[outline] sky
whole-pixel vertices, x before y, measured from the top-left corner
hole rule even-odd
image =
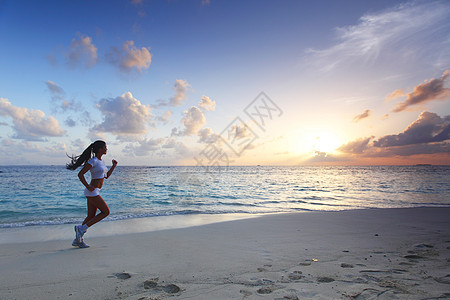
[[[65,165],[68,161],[67,155],[79,155],[91,143],[101,138],[108,144],[107,166],[114,157],[121,165],[164,166],[180,165],[201,166],[262,165],[377,165],[450,164],[450,1],[313,1],[287,0],[277,1],[193,0],[49,1],[0,0],[0,165]]]

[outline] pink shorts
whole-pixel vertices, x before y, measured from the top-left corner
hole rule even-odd
[[[99,196],[100,189],[99,188],[95,188],[92,192],[90,191],[86,188],[84,191],[84,196],[88,197],[92,197]]]

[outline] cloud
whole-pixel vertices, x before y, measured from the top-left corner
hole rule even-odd
[[[363,119],[368,118],[371,114],[371,110],[365,110],[364,112],[354,117],[353,122],[357,122]]]
[[[152,116],[150,107],[146,105],[141,104],[141,102],[135,98],[133,96],[130,92],[128,92],[116,98],[102,99],[97,103],[97,108],[100,110],[104,117],[103,122],[93,127],[91,131],[109,132],[120,136],[133,135],[139,135],[147,133],[147,124]]]
[[[45,113],[40,110],[37,110],[19,107],[12,105],[8,99],[0,98],[0,115],[12,118],[13,122],[13,128],[17,134],[13,138],[28,140],[42,140],[43,137],[49,137],[62,136],[67,132],[59,126],[58,122],[52,115],[46,118]]]
[[[175,91],[175,95],[169,98],[169,101],[163,100],[161,99],[156,101],[158,102],[154,105],[152,106],[155,108],[160,108],[166,106],[180,106],[184,104],[184,100],[186,99],[186,95],[189,87],[191,87],[191,86],[186,80],[178,79],[177,79],[174,84],[173,89]]]
[[[422,112],[417,120],[407,127],[404,132],[397,134],[384,136],[373,142],[374,147],[385,147],[409,145],[424,143],[441,142],[450,139],[450,115],[443,118],[439,117],[437,114],[429,112]]]
[[[173,139],[167,139],[165,143],[162,147],[166,149],[174,149],[176,153],[183,156],[186,155],[190,154],[190,150],[189,149],[183,142],[177,141]]]
[[[164,139],[162,138],[158,138],[154,139],[150,138],[146,138],[138,142],[138,146],[129,145],[124,148],[124,152],[127,153],[131,153],[137,156],[145,156],[153,152],[161,149],[161,147],[164,143]]]
[[[183,100],[185,100],[187,89],[190,85],[187,81],[183,80],[177,79],[175,83],[173,88],[175,92],[174,96],[170,98],[169,105],[172,106],[179,106],[183,104]]]
[[[327,163],[338,162],[347,161],[348,159],[344,157],[339,157],[326,152],[316,151],[315,151],[313,156],[306,160],[301,163],[304,164],[308,164],[323,163]]]
[[[76,122],[70,117],[68,117],[65,122],[64,122],[66,126],[70,127],[74,127],[76,126]]]
[[[216,102],[212,100],[208,97],[206,96],[202,96],[202,97],[199,103],[198,102],[199,107],[200,107],[206,110],[210,111],[214,111],[216,106]]]
[[[204,128],[198,131],[199,140],[197,141],[200,143],[206,143],[208,144],[217,142],[219,139],[220,135],[214,133],[212,129],[208,127],[206,128]]]
[[[128,72],[135,70],[140,73],[142,73],[143,69],[148,69],[151,63],[152,57],[151,53],[149,51],[151,47],[143,47],[139,49],[135,46],[133,41],[127,41],[123,44],[121,49],[114,47],[111,50],[107,55],[107,58],[109,62],[119,67],[121,71]]]
[[[73,111],[77,111],[80,109],[81,103],[77,103],[73,100],[67,101],[65,91],[59,86],[55,83],[51,81],[47,81],[46,84],[51,94],[52,102],[53,100],[54,108],[55,112],[60,112],[58,111],[66,112],[69,110]]]
[[[450,116],[441,117],[434,113],[428,112],[422,112],[419,117],[402,132],[397,134],[386,135],[377,139],[373,137],[360,138],[343,145],[338,148],[339,151],[349,155],[365,157],[378,157],[407,156],[425,154],[448,153],[450,150],[450,143],[447,141],[450,140]]]
[[[59,162],[62,164],[66,158],[67,148],[64,143],[51,143],[44,147],[40,146],[39,144],[28,141],[16,141],[9,139],[0,139],[0,164],[4,164],[11,165],[18,164],[22,165],[27,164],[35,164],[37,160],[40,164],[54,164]]]
[[[370,140],[374,137],[369,137],[367,138],[360,138],[343,145],[338,148],[337,150],[345,153],[349,153],[358,154],[362,153],[369,148],[369,144]]]
[[[162,115],[157,117],[156,119],[161,122],[165,124],[168,123],[169,120],[173,113],[171,113],[173,112],[169,110],[165,112]]]
[[[78,124],[74,119],[74,115],[78,115],[77,120],[92,126],[93,121],[91,118],[90,114],[84,107],[81,102],[76,101],[72,99],[70,101],[66,99],[66,94],[63,88],[59,86],[55,83],[51,81],[44,82],[51,94],[52,104],[52,112],[57,113],[66,113],[70,112],[70,116],[66,119],[65,124],[70,127],[74,127]]]
[[[202,126],[206,124],[206,119],[202,111],[198,108],[194,106],[195,107],[191,107],[188,111],[184,111],[184,115],[181,121],[184,125],[184,129],[181,131],[175,128],[172,131],[172,136],[183,136],[196,135],[201,128]]]
[[[391,93],[391,95],[386,98],[387,101],[395,99],[401,97],[405,95],[403,91],[404,90],[398,89],[396,90],[395,91]]]
[[[78,34],[78,37],[73,39],[72,40],[68,53],[66,57],[68,64],[73,67],[77,67],[84,64],[85,67],[87,68],[91,67],[96,64],[97,60],[98,60],[97,49],[92,42],[92,38],[86,35]]]
[[[73,141],[72,142],[72,147],[76,148],[78,150],[82,150],[88,145],[84,144],[87,143],[79,138]],[[80,151],[75,151],[78,152]]]
[[[398,58],[411,60],[426,57],[431,59],[430,63],[436,63],[440,65],[448,64],[442,60],[450,50],[449,45],[443,36],[447,36],[448,27],[449,7],[448,1],[411,1],[380,12],[363,15],[357,24],[339,28],[336,31],[337,42],[329,48],[320,50],[311,49],[307,58],[315,67],[322,71],[330,71],[340,66],[352,63],[360,63],[375,62],[380,55],[393,55]]]
[[[229,128],[227,132],[228,136],[228,139],[232,138],[233,140],[237,139],[238,140],[246,138],[250,138],[254,137],[254,135],[245,124],[235,124]]]
[[[51,81],[47,81],[46,84],[51,93],[56,96],[60,96],[59,97],[65,94],[64,90],[55,83]]]
[[[364,156],[371,157],[381,157],[404,156],[421,155],[440,154],[446,154],[450,153],[450,143],[446,142],[441,142],[437,143],[427,143],[411,145],[405,145],[393,147],[378,148],[374,147],[369,150]]]
[[[393,112],[400,112],[407,109],[409,107],[421,103],[425,103],[434,100],[441,100],[449,97],[449,93],[450,89],[444,87],[446,80],[450,74],[450,70],[446,70],[442,75],[441,78],[435,79],[430,80],[416,86],[413,91],[407,95],[407,99],[403,102],[399,103],[393,110]]]

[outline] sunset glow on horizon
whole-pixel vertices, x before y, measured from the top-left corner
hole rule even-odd
[[[329,1],[317,3],[306,1],[176,1],[43,1],[0,1],[0,34],[4,41],[0,50],[0,165],[42,164],[65,165],[68,155],[79,155],[93,140],[102,139],[108,143],[108,164],[114,158],[122,165],[385,165],[450,164],[450,43],[450,3],[446,1]]]

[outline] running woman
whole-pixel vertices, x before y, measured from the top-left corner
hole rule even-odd
[[[109,215],[110,212],[107,204],[100,195],[100,191],[102,187],[104,179],[109,178],[117,165],[117,161],[113,159],[112,162],[112,167],[108,170],[102,158],[107,152],[106,142],[98,140],[93,143],[79,156],[72,156],[70,163],[66,165],[66,169],[74,170],[83,164],[83,167],[78,174],[81,183],[85,186],[84,195],[87,199],[87,216],[81,225],[75,225],[75,238],[72,244],[73,246],[81,248],[86,248],[90,246],[84,242],[83,237],[88,228],[100,221]],[[89,170],[91,174],[91,182],[88,184],[84,176]],[[100,213],[96,214],[98,209]]]

